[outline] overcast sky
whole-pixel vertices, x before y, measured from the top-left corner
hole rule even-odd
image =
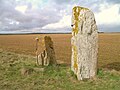
[[[78,6],[86,7],[90,9],[94,12],[97,23],[99,30],[99,31],[106,32],[120,32],[120,0],[0,0],[0,33],[29,33],[45,32],[49,33],[50,32],[71,32],[71,26],[70,28],[71,22],[71,18],[72,8],[77,5]]]

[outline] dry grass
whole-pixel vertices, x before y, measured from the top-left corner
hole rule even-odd
[[[105,67],[112,68],[120,70],[119,68],[120,64],[120,33],[108,33],[106,34],[102,33],[104,34],[99,34],[99,49],[98,66],[101,67]],[[39,52],[43,51],[42,50],[42,39],[46,34],[34,34],[30,35],[0,35],[0,48],[1,48],[6,51],[11,51],[17,53],[31,55],[35,55],[35,38],[38,37],[40,38],[39,45]],[[71,34],[48,34],[46,35],[51,36],[54,42],[55,51],[56,51],[57,60],[59,60],[66,63],[70,64],[71,52],[71,43],[70,45]]]

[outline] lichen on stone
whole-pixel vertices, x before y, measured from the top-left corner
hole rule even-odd
[[[77,35],[79,30],[78,27],[80,21],[79,16],[82,17],[84,16],[81,14],[80,15],[81,10],[85,11],[83,10],[90,10],[87,8],[77,6],[73,8],[73,17],[74,21],[73,19],[72,21],[75,27],[72,29],[73,36]]]
[[[77,48],[74,44],[72,47],[74,52],[73,59],[74,57],[74,71],[75,69],[77,73],[78,68],[77,59],[78,51],[77,53]]]

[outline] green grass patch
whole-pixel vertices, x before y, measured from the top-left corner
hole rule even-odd
[[[91,80],[83,81],[78,81],[76,77],[72,71],[71,71],[69,66],[63,65],[52,66],[44,67],[44,71],[41,71],[41,67],[40,66],[36,66],[35,61],[36,60],[34,57],[30,56],[22,55],[9,52],[0,51],[0,90],[119,90],[120,86],[120,72],[114,70],[110,71],[101,69],[98,70],[98,74],[96,78]],[[37,67],[37,71],[36,69]]]

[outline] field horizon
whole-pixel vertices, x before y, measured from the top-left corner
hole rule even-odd
[[[71,34],[71,32],[63,32],[57,33],[51,32],[53,33],[0,33],[0,35],[25,35],[38,34]],[[117,33],[115,34],[119,33],[120,33],[120,32],[98,32],[99,34],[104,33],[108,34],[112,33],[110,34],[114,34]]]
[[[35,56],[35,38],[38,37],[40,39],[39,44],[39,53],[43,50],[42,47],[43,47],[42,42],[43,37],[46,36],[50,36],[52,39],[54,43],[54,46],[56,54],[57,61],[59,61],[63,63],[70,64],[71,60],[71,34],[29,34],[25,35],[0,35],[0,48],[6,51],[8,51],[20,54],[30,55]],[[119,54],[120,48],[120,33],[99,33],[99,45],[98,62],[98,67],[112,68],[112,66],[114,66],[113,68],[120,70],[120,68],[118,67],[120,64],[120,52]]]

